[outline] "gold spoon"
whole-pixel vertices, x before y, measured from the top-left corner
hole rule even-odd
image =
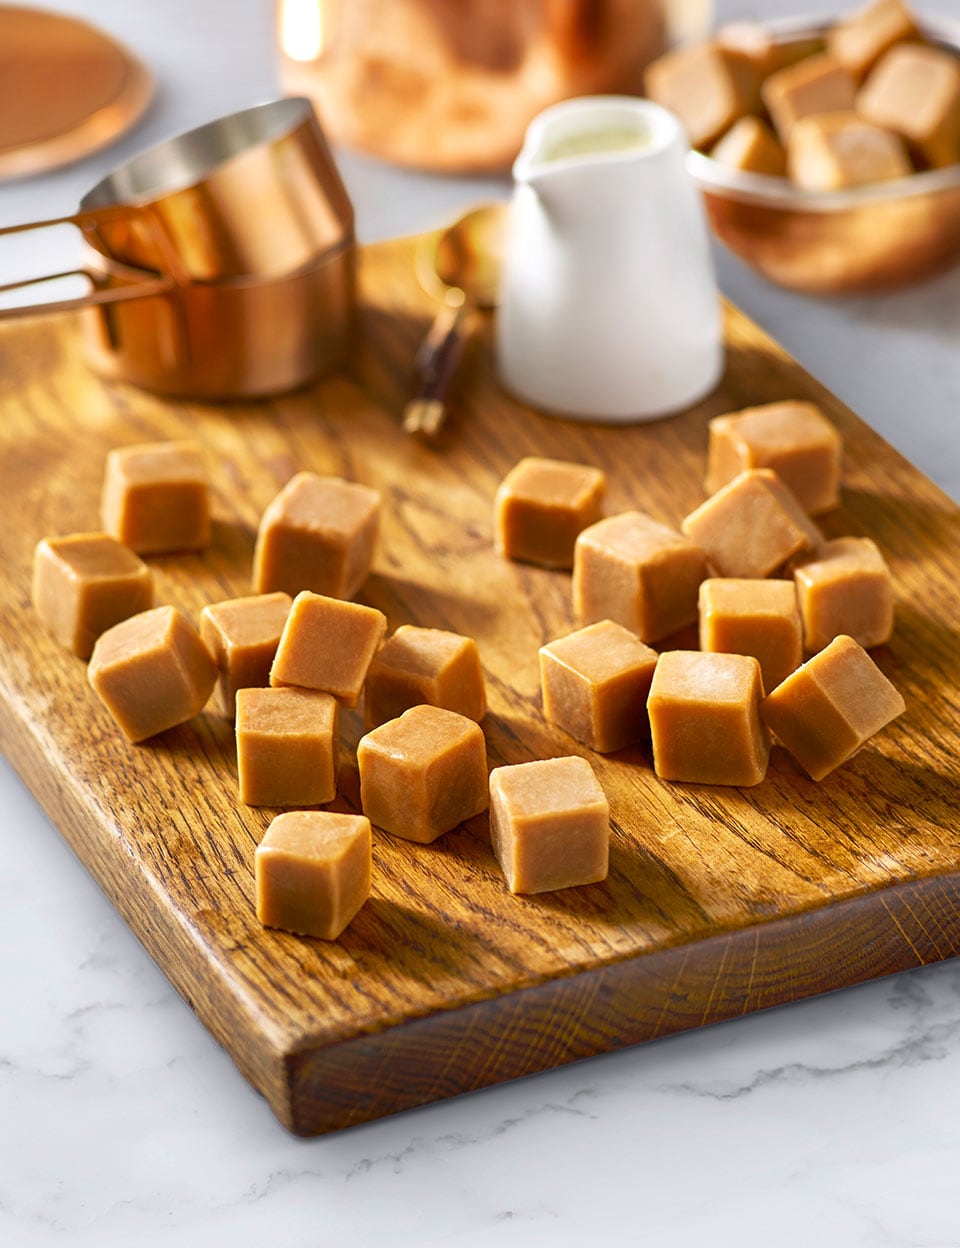
[[[491,309],[496,306],[507,204],[491,204],[470,211],[440,233],[426,236],[417,250],[415,264],[418,280],[426,292],[441,300],[443,304],[417,353],[415,362],[417,379],[416,393],[405,405],[402,428],[407,432],[433,436],[439,431],[446,417],[446,393],[458,365],[467,336],[469,314],[475,310]]]

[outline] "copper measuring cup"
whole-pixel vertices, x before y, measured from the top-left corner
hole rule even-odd
[[[91,284],[87,294],[53,303],[0,309],[1,319],[84,307],[87,350],[93,366],[102,373],[169,396],[229,399],[276,393],[303,385],[335,366],[346,352],[354,308],[354,249],[353,210],[310,103],[303,98],[285,98],[242,111],[192,130],[134,157],[92,188],[73,215],[0,229],[0,236],[65,223],[79,227],[85,242],[85,268],[8,283],[0,292],[78,274]]]

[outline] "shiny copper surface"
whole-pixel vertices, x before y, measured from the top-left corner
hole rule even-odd
[[[894,288],[933,275],[960,261],[960,165],[916,174],[910,177],[844,191],[813,193],[800,190],[784,179],[732,170],[698,152],[690,153],[688,169],[704,194],[709,221],[717,237],[745,262],[773,282],[808,293],[839,294]],[[926,37],[960,53],[960,24],[943,19],[928,19],[921,24]],[[826,23],[770,23],[780,42],[791,42],[824,34]]]
[[[151,98],[154,81],[145,66],[124,47],[91,25],[70,16],[24,6],[0,5],[0,179],[38,173],[79,159],[115,140],[140,118]]]
[[[60,303],[3,310],[4,317],[86,306],[86,338],[92,364],[105,374],[171,396],[230,399],[280,392],[302,385],[336,366],[345,354],[352,326],[354,299],[353,212],[308,100],[282,99],[211,123],[135,158],[95,187],[72,216],[0,230],[1,235],[69,221],[83,231],[90,293]],[[38,277],[8,285],[7,290],[48,280]]]

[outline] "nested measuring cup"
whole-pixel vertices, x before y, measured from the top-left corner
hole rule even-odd
[[[287,97],[216,120],[141,153],[107,176],[83,197],[77,214],[0,229],[0,236],[69,222],[81,229],[85,244],[82,274],[91,285],[87,294],[53,303],[0,310],[0,319],[84,307],[86,342],[91,363],[102,373],[169,396],[232,399],[282,392],[303,385],[335,367],[347,349],[355,305],[353,210],[309,100]],[[0,286],[5,291],[70,275],[59,272]]]

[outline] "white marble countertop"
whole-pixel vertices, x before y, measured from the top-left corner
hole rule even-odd
[[[960,963],[950,962],[588,1062],[311,1142],[290,1138],[166,982],[10,769],[0,763],[0,803],[4,868],[0,878],[0,1019],[0,1243],[18,1248],[231,1244],[231,1248],[316,1248],[321,1245],[579,1245],[636,1243],[924,1248],[960,1246]],[[854,301],[811,301],[765,286],[728,257],[718,258],[723,289],[955,498],[960,496],[960,271],[907,293]],[[0,224],[71,210],[83,189],[125,155],[165,135],[275,93],[267,0],[62,0],[57,6],[94,17],[141,52],[159,76],[158,101],[138,131],[114,149],[54,175],[0,186]],[[364,240],[424,228],[491,194],[489,185],[403,173],[353,155],[342,157]],[[34,242],[0,254],[0,272],[32,271],[51,249]],[[757,0],[753,12],[768,14],[820,7],[799,0]],[[749,10],[729,0],[718,7],[725,17]],[[939,8],[960,17],[960,0],[940,0]]]

